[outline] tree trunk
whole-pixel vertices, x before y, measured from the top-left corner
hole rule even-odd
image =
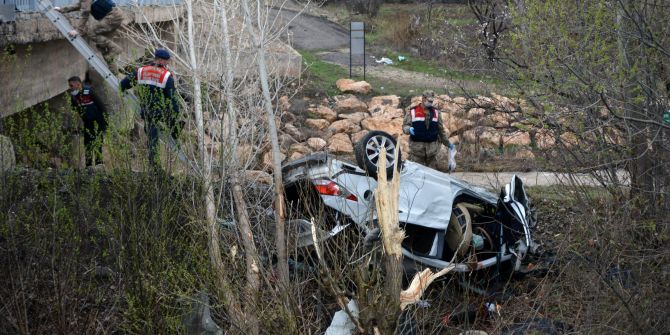
[[[195,39],[193,31],[193,5],[192,0],[186,0],[187,14],[187,23],[189,63],[192,72],[194,85],[193,90],[193,100],[200,158],[203,169],[203,180],[202,197],[205,202],[205,219],[208,235],[208,250],[213,269],[218,283],[217,288],[222,299],[234,323],[239,326],[243,326],[245,321],[245,316],[240,307],[239,301],[235,295],[231,290],[226,275],[220,251],[220,240],[216,218],[216,210],[212,185],[211,182],[211,161],[204,144],[204,128],[201,85],[198,70],[198,65],[195,50]]]
[[[255,245],[247,208],[242,189],[237,177],[233,177],[233,196],[237,212],[239,232],[244,246],[246,262],[246,276],[247,282],[245,296],[245,313],[247,323],[245,329],[247,333],[254,335],[259,334],[259,322],[256,313],[258,309],[257,299],[260,288],[260,278],[259,259]]]
[[[289,292],[289,281],[288,260],[285,233],[285,207],[283,181],[281,169],[281,155],[278,140],[278,133],[269,88],[269,79],[266,66],[265,53],[265,44],[263,32],[258,33],[254,31],[254,27],[251,21],[251,16],[249,7],[246,1],[242,1],[242,6],[245,13],[245,24],[253,40],[254,45],[257,49],[257,62],[262,91],[264,102],[264,108],[266,113],[272,150],[273,170],[273,174],[275,194],[275,225],[276,223],[275,236],[276,250],[278,261],[278,277],[279,285],[284,299],[284,307],[289,315],[285,320],[289,322],[288,329],[295,329],[294,319],[291,315],[291,300]],[[257,5],[260,9],[261,4],[257,1]],[[257,18],[260,24],[260,16]]]
[[[387,179],[386,170],[386,151],[382,147],[378,164],[378,185],[375,191],[375,199],[378,221],[380,228],[384,253],[383,257],[384,277],[383,304],[377,304],[377,317],[380,322],[379,327],[383,334],[394,334],[400,309],[400,293],[402,289],[402,253],[401,244],[405,234],[399,227],[398,211],[399,191],[399,174],[396,168],[398,157],[396,156],[394,162],[393,177],[390,184]]]

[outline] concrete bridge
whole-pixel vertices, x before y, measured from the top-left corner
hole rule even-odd
[[[97,73],[89,67],[85,60],[76,50],[41,13],[37,12],[36,0],[0,0],[0,118],[8,116],[58,96],[67,90],[67,78],[77,75],[83,78],[87,71],[93,80],[95,86],[102,86],[96,79]],[[125,25],[131,27],[149,22],[161,25],[162,37],[169,41],[173,39],[173,20],[184,13],[185,7],[182,0],[113,0],[126,14]],[[270,58],[270,67],[281,68],[281,73],[295,78],[300,75],[302,58],[289,46],[283,45]],[[117,43],[123,47],[125,51],[120,58],[121,63],[132,63],[147,51],[122,37],[117,37]],[[80,0],[52,0],[55,6],[64,7],[74,4]],[[73,25],[79,24],[79,11],[65,14]],[[54,105],[59,105],[61,99],[53,99]]]

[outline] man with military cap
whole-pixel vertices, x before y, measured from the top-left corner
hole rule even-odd
[[[409,159],[420,164],[436,169],[437,165],[436,157],[440,149],[440,143],[448,146],[450,150],[454,150],[454,146],[449,142],[449,133],[443,124],[440,111],[433,106],[435,94],[432,90],[423,91],[421,103],[411,108],[405,117],[403,127],[403,132],[410,135],[409,149],[410,147]],[[449,161],[449,170],[455,169],[455,163],[451,158]]]
[[[171,58],[169,51],[162,49],[157,49],[154,54],[154,61],[137,69],[123,79],[120,84],[122,92],[133,87],[141,107],[141,115],[145,122],[144,128],[148,137],[149,163],[155,166],[159,166],[158,150],[159,131],[165,130],[174,137],[178,136],[178,129],[179,106],[176,93],[174,77],[167,67]]]

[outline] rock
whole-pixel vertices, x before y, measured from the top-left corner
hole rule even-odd
[[[282,123],[281,117],[276,115],[274,116],[276,117],[274,117],[276,129],[281,129],[283,124]]]
[[[555,136],[552,131],[551,131],[547,129],[541,129],[536,132],[535,137],[535,142],[537,147],[541,149],[549,149],[555,146],[555,142],[556,142]]]
[[[516,106],[515,104],[511,99],[492,92],[491,95],[497,108],[501,110],[507,111],[511,111],[516,110]]]
[[[253,168],[257,166],[256,161],[258,157],[255,154],[257,150],[251,145],[247,144],[241,144],[237,146],[237,158],[239,159],[240,165],[245,166],[249,166]]]
[[[448,102],[444,102],[439,104],[438,110],[439,108],[443,113],[444,114],[449,114],[460,117],[465,117],[466,113],[468,109],[463,106],[456,103],[452,101]]]
[[[283,152],[288,152],[290,147],[293,145],[298,143],[295,139],[288,134],[280,134],[278,137],[280,148]]]
[[[264,171],[272,171],[273,169],[273,161],[272,152],[271,150],[262,155],[262,166]],[[280,153],[280,160],[282,161],[286,159],[286,155],[282,153]]]
[[[360,141],[369,131],[367,130],[362,130],[351,135],[351,139],[353,143],[356,143]]]
[[[288,111],[281,113],[281,121],[284,123],[293,123],[297,120],[296,115],[291,112]]]
[[[367,94],[372,90],[371,85],[365,81],[359,81],[357,82],[351,79],[340,79],[336,81],[336,85],[339,90],[344,93]]]
[[[502,135],[497,130],[493,129],[484,129],[479,135],[479,143],[483,146],[487,146],[493,148],[501,146]]]
[[[255,183],[265,184],[270,185],[273,183],[273,179],[272,175],[265,171],[257,170],[245,170],[244,173],[244,177],[245,181]]]
[[[390,120],[384,117],[371,117],[366,119],[361,122],[362,127],[367,130],[378,130],[386,132],[392,136],[396,136],[402,133],[403,118],[398,118]]]
[[[400,97],[393,95],[389,95],[385,96],[379,96],[373,97],[370,101],[368,105],[369,107],[369,111],[372,113],[375,109],[383,107],[399,108],[400,104]]]
[[[339,133],[334,135],[330,138],[330,143],[328,147],[329,152],[338,154],[346,154],[353,153],[353,146],[351,141],[348,135],[343,133]]]
[[[284,132],[292,137],[297,141],[304,141],[305,139],[305,135],[296,127],[292,124],[291,123],[287,123],[284,127]]]
[[[565,132],[560,135],[561,142],[562,141],[567,148],[577,145],[579,141],[577,135],[573,133],[569,132]]]
[[[371,111],[371,115],[374,117],[383,117],[388,119],[401,118],[405,115],[404,114],[403,110],[399,108],[394,108],[387,107],[376,110],[375,112]]]
[[[484,331],[478,330],[468,330],[466,331],[462,332],[458,335],[487,335],[489,334]]]
[[[467,119],[474,121],[476,121],[485,116],[486,112],[486,110],[482,108],[471,108],[467,113]]]
[[[328,129],[334,133],[353,133],[357,132],[361,130],[360,126],[359,126],[351,120],[349,119],[344,119],[333,122],[328,128]]]
[[[14,169],[16,165],[16,160],[13,145],[9,137],[0,134],[0,173],[2,173]]]
[[[360,124],[362,120],[370,116],[367,112],[356,112],[358,113],[345,114],[341,114],[337,116],[341,119],[347,119],[351,120],[356,124]]]
[[[443,113],[442,119],[446,127],[450,133],[452,135],[456,134],[461,133],[473,127],[475,124],[473,121],[455,116],[455,115],[448,114],[444,115]]]
[[[345,95],[343,96],[336,96],[335,99],[336,103],[335,110],[338,114],[347,114],[361,112],[367,112],[368,106],[353,95]]]
[[[439,95],[435,98],[438,98],[436,99],[442,102],[453,102],[453,99],[447,94],[441,94],[443,95]]]
[[[307,144],[311,149],[315,151],[319,151],[323,149],[327,144],[327,143],[324,139],[316,137],[312,137],[314,138],[310,138],[307,140]]]
[[[493,109],[496,105],[494,100],[492,98],[483,96],[478,96],[472,100],[477,107],[479,107],[487,109]]]
[[[470,100],[464,97],[455,97],[457,98],[453,98],[453,102],[458,105],[462,108],[472,103]]]
[[[330,124],[327,120],[323,119],[306,119],[304,124],[311,128],[317,130],[322,130],[328,127]]]
[[[451,144],[455,144],[455,145],[460,143],[460,136],[458,135],[454,136],[449,137],[449,141]]]
[[[618,129],[611,127],[603,127],[602,130],[605,142],[610,144],[619,145],[625,145],[626,141],[626,138],[624,133]]]
[[[510,124],[513,118],[512,116],[507,113],[503,112],[496,112],[489,116],[485,119],[485,125],[488,126],[492,126],[498,128],[505,128],[510,127]]]
[[[506,134],[502,136],[503,147],[512,146],[529,146],[531,143],[530,133],[523,131],[516,131],[510,134]]]
[[[531,150],[527,149],[523,149],[518,151],[514,154],[515,159],[530,160],[531,160],[535,159],[535,155]]]
[[[317,115],[321,118],[327,120],[328,122],[332,122],[336,120],[337,118],[337,113],[328,107],[326,106],[318,106],[314,112]]]
[[[489,127],[479,126],[472,129],[466,131],[462,134],[462,138],[464,142],[475,144],[478,143],[483,147],[495,148],[499,147],[502,136],[495,128]]]
[[[297,143],[290,146],[289,151],[292,153],[300,153],[304,155],[310,154],[312,150],[309,147],[309,146],[303,143]]]
[[[373,97],[368,104],[369,107],[368,110],[372,116],[377,116],[386,115],[390,119],[403,116],[403,112],[402,109],[398,108],[400,104],[400,98],[395,95],[390,95],[388,96],[381,96]]]
[[[279,108],[281,112],[286,112],[290,110],[291,106],[290,100],[289,100],[288,96],[284,96],[280,97],[278,102],[279,104]]]
[[[368,110],[372,116],[379,116],[386,115],[390,119],[403,116],[403,110],[397,107],[400,106],[400,97],[393,95],[385,95],[372,98],[368,104]]]

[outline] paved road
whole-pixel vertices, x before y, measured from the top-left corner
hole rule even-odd
[[[335,23],[328,20],[322,17],[304,13],[284,7],[281,11],[276,8],[269,8],[272,17],[278,15],[278,25],[284,26],[288,23],[288,30],[290,34],[290,43],[294,48],[304,50],[336,50],[344,47],[348,48],[349,44],[349,38],[348,31]]]
[[[565,184],[575,180],[579,185],[591,186],[602,186],[595,177],[589,174],[572,174],[548,172],[510,172],[490,173],[468,172],[456,172],[451,174],[454,177],[468,182],[472,184],[488,188],[498,189],[509,182],[514,174],[520,177],[526,186],[548,186]],[[618,171],[617,175],[623,185],[629,185],[629,179],[627,174],[623,171]]]

